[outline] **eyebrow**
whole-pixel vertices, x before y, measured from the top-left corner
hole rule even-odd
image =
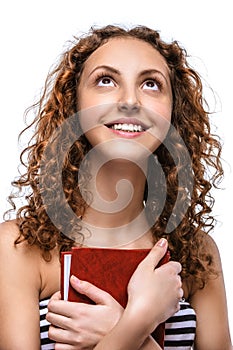
[[[155,69],[148,69],[143,71],[140,73],[140,77],[141,76],[152,74],[157,74],[161,75],[166,82],[167,83],[168,83],[167,79],[164,73],[159,70]]]
[[[105,69],[110,71],[115,74],[120,75],[120,71],[111,66],[105,65],[101,65],[96,67],[89,73],[88,77],[92,75],[96,70],[101,69]]]
[[[105,69],[115,74],[119,75],[121,74],[120,71],[113,67],[108,65],[102,65],[95,67],[90,73],[88,76],[91,76],[96,70],[101,69]],[[164,73],[159,70],[155,69],[147,69],[140,72],[140,76],[142,76],[150,74],[157,74],[161,75],[166,82],[167,83],[168,83],[167,79]]]

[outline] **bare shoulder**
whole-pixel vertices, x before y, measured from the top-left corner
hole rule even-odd
[[[38,263],[38,259],[40,259],[40,252],[38,248],[34,246],[29,245],[26,241],[16,245],[15,242],[19,235],[19,228],[15,219],[11,221],[7,221],[0,224],[0,256],[5,258],[9,256],[10,261],[14,261],[14,259],[18,259],[18,264],[22,260],[27,261],[25,260],[30,260],[31,264],[33,262]]]
[[[201,253],[202,251],[211,256],[212,260],[212,266],[216,273],[209,273],[208,279],[203,288],[195,287],[190,299],[191,303],[197,314],[197,328],[195,348],[200,349],[210,349],[214,350],[221,349],[230,349],[230,343],[231,345],[227,309],[227,305],[222,266],[219,251],[216,242],[211,236],[206,234],[207,233],[200,232]]]
[[[16,239],[19,233],[18,225],[17,224],[16,220],[12,220],[10,221],[1,222],[0,225],[0,243],[1,245],[8,242],[9,243],[11,239]]]
[[[15,241],[19,235],[19,229],[16,220],[10,220],[12,221],[8,221],[0,223],[0,248],[1,254],[3,254],[9,251],[12,251],[12,253],[15,249]]]
[[[40,349],[39,310],[39,298],[47,297],[59,289],[59,261],[57,251],[52,252],[53,259],[49,263],[43,259],[40,248],[35,245],[29,245],[27,240],[15,245],[15,241],[19,236],[19,228],[16,221],[9,221],[0,224],[0,282],[1,286],[0,291],[0,321],[1,325],[0,330],[0,350],[16,349]]]
[[[219,250],[217,245],[215,241],[211,235],[206,233],[202,231],[201,230],[198,234],[198,237],[200,241],[201,248],[201,252],[203,252],[206,254],[211,256],[214,268],[218,270],[220,269],[221,271],[221,262]]]
[[[33,246],[29,245],[26,241],[19,244],[15,244],[15,241],[19,235],[19,230],[16,220],[0,223],[0,257],[2,278],[7,282],[7,280],[14,280],[15,284],[18,280],[19,285],[21,283],[19,277],[21,276],[22,282],[26,278],[31,279],[29,283],[36,284],[38,289],[40,288],[39,282],[40,280],[40,253],[38,248]],[[23,286],[26,286],[25,282]]]
[[[0,273],[0,284],[1,282],[0,297],[1,310],[0,319],[1,327],[0,332],[1,344],[0,349],[14,349],[39,348],[39,335],[38,297],[41,286],[40,269],[40,256],[38,248],[29,245],[26,241],[16,245],[15,241],[19,235],[19,230],[16,221],[9,221],[0,224],[0,262],[1,266]],[[28,335],[25,337],[25,329],[28,329]]]
[[[16,221],[12,220],[13,221],[4,222],[0,224],[0,261],[2,268],[2,274],[5,270],[5,279],[10,279],[11,271],[15,275],[14,280],[18,280],[18,284],[23,283],[22,289],[28,287],[32,291],[34,290],[38,297],[43,297],[55,292],[59,286],[59,254],[58,249],[54,249],[51,253],[52,258],[50,262],[44,260],[41,250],[37,245],[30,245],[27,241],[23,241],[19,244],[15,244],[15,240],[19,237],[19,228]],[[24,284],[26,278],[28,282]],[[21,279],[17,279],[21,276]]]
[[[211,235],[206,233],[207,232],[201,231],[199,231],[198,234],[197,233],[199,239],[204,243],[206,249],[207,248],[209,247],[211,249],[217,249],[216,243],[215,242]]]

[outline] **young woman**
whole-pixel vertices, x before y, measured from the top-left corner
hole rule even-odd
[[[27,189],[26,204],[18,210],[16,219],[2,223],[0,236],[1,282],[0,302],[1,306],[0,350],[40,349],[119,349],[161,349],[150,334],[160,322],[165,322],[165,349],[177,349],[220,350],[231,349],[223,275],[217,246],[208,234],[213,227],[211,188],[223,174],[220,160],[221,146],[210,130],[209,115],[205,108],[200,77],[187,63],[185,50],[176,42],[164,43],[157,31],[141,26],[127,30],[114,25],[92,30],[88,35],[77,40],[63,56],[60,63],[49,76],[41,99],[37,105],[37,115],[31,126],[35,127],[35,134],[20,158],[26,170],[13,184],[20,190]],[[73,288],[94,300],[95,306],[60,300],[60,253],[79,245],[113,247],[121,249],[150,248],[150,252],[135,271],[128,285],[128,303],[124,310],[111,295],[87,282],[70,277]],[[169,247],[171,261],[160,267],[155,268]],[[13,205],[17,194],[12,194],[10,198]]]

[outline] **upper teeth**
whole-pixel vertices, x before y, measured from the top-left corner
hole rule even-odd
[[[133,132],[142,132],[143,130],[142,126],[140,125],[129,124],[123,123],[125,124],[114,124],[110,127],[116,130],[119,130]]]

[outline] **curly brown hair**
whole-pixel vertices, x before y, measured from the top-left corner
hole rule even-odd
[[[150,44],[164,57],[169,68],[173,97],[172,127],[169,131],[165,141],[155,152],[156,158],[161,166],[166,179],[166,183],[156,187],[161,180],[157,175],[153,177],[153,169],[156,169],[156,162],[152,162],[149,176],[152,176],[155,185],[151,195],[146,189],[145,195],[148,217],[154,219],[159,209],[160,213],[152,227],[155,240],[165,236],[168,240],[172,258],[180,262],[183,268],[182,278],[194,277],[202,288],[207,280],[209,272],[213,270],[212,258],[203,247],[203,236],[213,228],[214,219],[211,214],[214,200],[209,190],[221,179],[223,172],[220,160],[221,145],[217,137],[211,134],[206,102],[203,97],[203,89],[200,75],[187,63],[187,53],[176,40],[168,44],[162,40],[159,32],[143,26],[137,26],[130,29],[110,25],[102,28],[92,28],[87,35],[77,39],[64,54],[58,64],[48,76],[40,101],[27,110],[36,109],[36,117],[26,129],[35,127],[34,135],[21,155],[21,162],[27,171],[12,183],[20,192],[24,188],[30,188],[26,204],[17,210],[17,220],[20,232],[16,244],[25,240],[40,247],[45,260],[51,259],[51,250],[58,246],[61,251],[69,250],[76,242],[62,233],[59,224],[55,226],[47,213],[49,200],[56,208],[56,215],[64,220],[64,199],[79,218],[83,215],[87,206],[79,190],[80,182],[85,187],[86,178],[78,179],[80,164],[91,147],[84,134],[74,142],[65,159],[62,169],[63,197],[57,194],[56,156],[65,146],[67,138],[74,128],[70,127],[62,143],[50,148],[50,161],[45,160],[41,168],[46,148],[54,132],[58,128],[71,116],[77,114],[77,87],[87,58],[98,48],[112,38],[118,37],[137,38]],[[76,233],[82,238],[81,227],[67,217],[67,228],[72,231],[75,224]],[[166,191],[164,208],[159,208],[158,199]],[[18,194],[12,193],[9,197],[15,211],[14,200]],[[43,184],[40,183],[41,172],[54,175],[49,177],[44,176]],[[187,151],[191,160],[189,164],[185,155]],[[42,199],[42,195],[47,197],[46,206]],[[178,179],[178,172],[181,179],[185,179],[184,183]],[[169,220],[171,229],[166,230]],[[176,139],[174,129],[180,138]],[[211,176],[207,169],[213,169]],[[174,215],[174,205],[178,204]]]

